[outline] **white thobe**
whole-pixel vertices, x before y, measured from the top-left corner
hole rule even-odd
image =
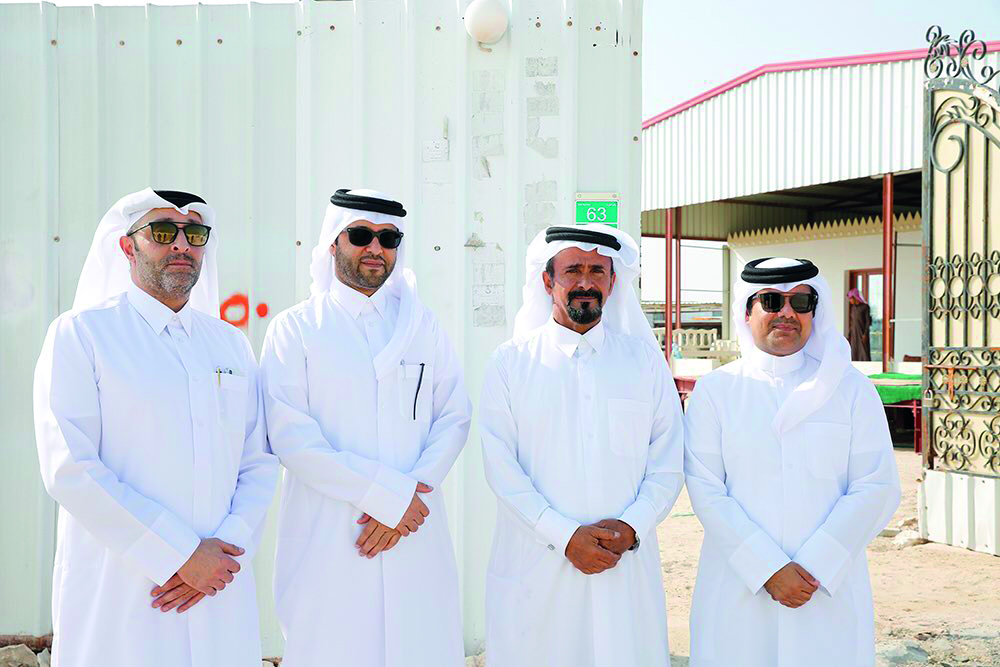
[[[245,336],[232,326],[186,306],[176,313],[135,286],[97,307],[63,314],[50,325],[35,372],[34,407],[37,444],[44,486],[60,506],[53,583],[54,667],[132,666],[259,667],[261,658],[255,584],[251,560],[277,479],[278,462],[268,449],[255,357]],[[203,538],[215,537],[247,549],[237,560],[243,568],[220,594],[205,598],[183,614],[151,608],[151,589],[166,582],[187,560]]]
[[[457,573],[441,485],[466,441],[472,412],[456,356],[433,315],[425,309],[422,322],[397,371],[377,380],[372,361],[390,339],[398,315],[399,301],[379,290],[370,299],[334,279],[330,291],[311,298],[277,316],[268,329],[261,360],[271,446],[285,467],[274,580],[277,614],[286,640],[283,666],[354,665],[369,667],[447,667],[461,665],[464,659]],[[431,513],[417,532],[403,538],[390,550],[370,559],[360,556],[354,543],[364,527],[356,523],[363,512],[394,528],[411,502],[418,481],[431,485],[435,491],[420,495]]]
[[[487,579],[487,661],[493,667],[655,667],[669,664],[666,613],[656,526],[669,512],[683,484],[683,424],[677,393],[663,356],[644,340],[607,331],[601,322],[582,336],[552,321],[526,336],[500,345],[488,366],[480,406],[484,462],[488,482],[498,498],[497,524]],[[622,520],[633,528],[641,542],[637,551],[625,552],[615,567],[595,575],[582,574],[565,556],[566,545],[578,527],[609,518]]]
[[[854,368],[848,370],[832,399],[796,426],[779,435],[772,430],[771,420],[791,391],[815,374],[819,362],[801,352],[778,358],[754,349],[747,356],[700,378],[687,406],[686,476],[691,502],[706,531],[690,615],[692,667],[866,667],[874,664],[873,609],[865,547],[889,521],[900,500],[900,485],[884,410],[872,383]],[[762,585],[790,560],[802,565],[822,585],[809,602],[795,610],[773,601]]]

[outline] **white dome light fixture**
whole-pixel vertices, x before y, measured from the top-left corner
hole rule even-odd
[[[509,24],[509,19],[506,3],[501,0],[473,0],[466,9],[464,16],[464,24],[469,35],[477,42],[481,44],[492,44],[500,40],[506,32]]]

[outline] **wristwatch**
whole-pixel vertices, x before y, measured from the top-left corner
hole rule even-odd
[[[632,545],[626,550],[629,551],[635,551],[639,548],[640,542],[640,538],[636,534],[635,539],[633,545]]]

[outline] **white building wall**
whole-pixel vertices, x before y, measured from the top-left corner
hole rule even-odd
[[[339,187],[373,187],[395,194],[412,214],[411,252],[423,300],[436,311],[465,365],[467,386],[476,401],[489,352],[509,336],[520,299],[526,242],[544,225],[572,222],[575,192],[619,192],[622,228],[639,234],[641,0],[511,0],[510,29],[499,43],[481,48],[466,35],[461,17],[470,0],[374,0],[339,2],[307,0],[288,4],[57,7],[46,3],[0,4],[0,418],[4,426],[0,457],[0,634],[42,635],[51,629],[49,604],[55,511],[39,480],[31,417],[31,373],[48,322],[70,306],[82,263],[100,215],[120,196],[148,185],[199,192],[219,210],[221,294],[249,300],[247,333],[258,350],[269,318],[307,295],[309,257],[329,196]],[[445,486],[462,585],[467,651],[477,651],[483,644],[485,571],[494,520],[494,500],[483,478],[476,424],[467,448]],[[265,654],[281,653],[271,594],[272,516],[257,563]]]
[[[849,270],[880,268],[882,260],[882,237],[877,234],[824,240],[813,240],[767,245],[731,246],[730,264],[733,280],[737,279],[746,263],[759,257],[784,257],[807,258],[815,263],[829,283],[835,299],[832,305],[836,322],[843,323],[846,304],[846,275]],[[894,359],[900,362],[905,354],[920,356],[921,352],[921,292],[922,270],[920,244],[923,236],[919,230],[898,233],[897,264],[896,324]]]

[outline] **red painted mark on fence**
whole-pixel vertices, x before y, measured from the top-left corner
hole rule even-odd
[[[249,321],[250,309],[250,303],[247,295],[242,293],[234,293],[225,300],[220,306],[220,318],[225,321],[237,327],[241,328],[246,327]],[[267,316],[269,311],[268,305],[264,302],[257,304],[255,310],[258,317],[263,318]]]

